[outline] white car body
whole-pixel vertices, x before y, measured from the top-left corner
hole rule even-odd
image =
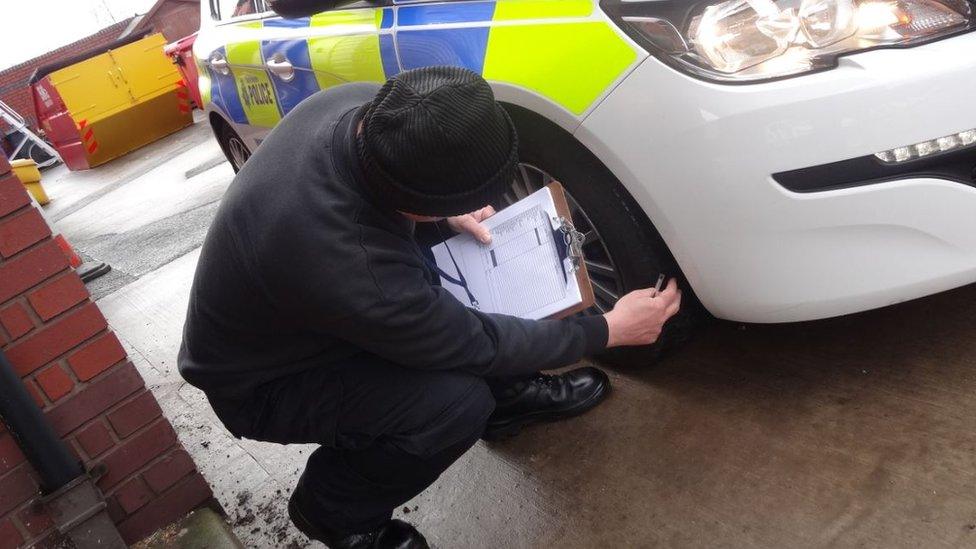
[[[976,187],[935,177],[910,177],[815,192],[792,192],[776,181],[773,174],[855,158],[976,128],[972,96],[976,81],[976,33],[966,33],[909,48],[875,50],[843,56],[834,69],[767,82],[731,85],[698,79],[664,64],[622,32],[618,33],[638,54],[610,87],[582,113],[572,113],[532,91],[490,79],[499,100],[526,107],[567,129],[606,165],[632,195],[661,234],[703,305],[718,318],[747,322],[788,322],[825,318],[885,306],[976,282]],[[194,51],[204,61],[219,45],[253,37],[237,26],[213,22],[203,1],[202,27]],[[252,150],[270,129],[231,123]],[[268,36],[294,36],[309,29],[264,29]],[[589,17],[614,25],[597,5]],[[228,116],[212,103],[206,108],[229,121]],[[244,20],[273,16],[265,13]]]

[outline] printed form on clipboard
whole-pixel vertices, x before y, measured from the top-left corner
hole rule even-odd
[[[482,244],[469,234],[459,234],[432,248],[443,286],[462,303],[484,312],[505,314],[530,319],[567,316],[592,306],[594,298],[580,250],[582,239],[572,226],[570,214],[562,188],[558,183],[554,183],[503,209],[483,222],[492,234],[492,244]]]

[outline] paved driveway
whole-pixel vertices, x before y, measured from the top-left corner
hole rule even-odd
[[[606,403],[581,419],[527,430],[517,439],[490,445],[480,443],[431,488],[397,513],[418,525],[438,547],[924,547],[976,545],[976,288],[968,287],[931,298],[842,319],[784,326],[743,326],[720,323],[704,328],[697,339],[655,367],[611,370],[615,391]],[[304,546],[308,542],[288,525],[283,505],[310,449],[233,440],[217,422],[199,391],[181,382],[174,366],[190,282],[206,227],[232,174],[204,123],[100,168],[75,174],[60,168],[44,174],[53,201],[47,211],[79,251],[113,264],[114,272],[89,286],[223,505],[242,540],[251,547]]]

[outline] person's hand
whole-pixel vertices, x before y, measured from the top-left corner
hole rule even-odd
[[[496,213],[493,207],[489,205],[476,211],[463,215],[451,217],[447,218],[447,225],[456,232],[461,233],[466,232],[472,234],[476,239],[484,244],[489,244],[491,241],[491,234],[488,228],[484,226],[481,222]]]
[[[607,322],[609,334],[607,347],[638,345],[647,345],[655,342],[659,336],[666,321],[680,310],[681,292],[675,279],[671,279],[666,288],[655,296],[653,288],[632,291],[618,300],[614,308],[604,316]]]

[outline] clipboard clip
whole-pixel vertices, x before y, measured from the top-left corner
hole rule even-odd
[[[566,256],[570,261],[570,269],[572,273],[576,273],[580,268],[584,259],[582,248],[583,243],[585,239],[585,235],[577,230],[571,221],[565,217],[561,216],[557,218],[553,218],[553,221],[556,226],[557,230],[562,236],[566,251]]]

